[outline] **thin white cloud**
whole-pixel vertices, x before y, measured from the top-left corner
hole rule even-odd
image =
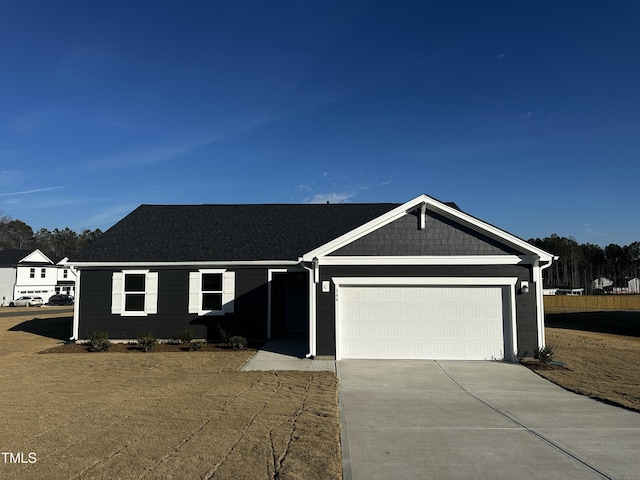
[[[533,112],[528,112],[525,114],[520,116],[519,119],[528,119],[532,118],[533,114]]]
[[[239,123],[234,126],[224,130],[193,134],[185,140],[177,141],[172,145],[156,146],[149,146],[116,153],[92,159],[83,164],[79,168],[94,170],[131,167],[157,164],[185,156],[198,149],[249,131],[277,118],[266,114],[262,114],[243,123]]]
[[[606,237],[610,237],[611,235],[607,233],[597,231],[593,229],[591,224],[585,224],[584,226],[587,233],[598,236]]]
[[[22,191],[6,193],[0,193],[0,197],[25,195],[44,192],[62,189],[67,187],[61,186],[57,186],[55,187],[49,187]]]
[[[333,203],[343,203],[347,202],[359,192],[333,192],[331,193],[321,194],[317,194],[307,199],[306,203],[314,204]]]
[[[93,229],[98,228],[105,229],[111,226],[135,209],[139,205],[132,203],[124,203],[120,204],[116,204],[110,205],[96,212],[82,221],[84,228],[89,228]]]
[[[500,54],[494,58],[494,61],[496,61],[500,60],[506,56],[504,53],[502,53]]]

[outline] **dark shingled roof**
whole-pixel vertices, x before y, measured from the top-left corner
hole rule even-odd
[[[143,205],[139,207],[70,259],[73,262],[161,262],[218,261],[296,260],[304,254],[342,235],[395,208],[401,204],[269,204],[247,205]]]
[[[15,266],[24,258],[34,251],[34,249],[24,250],[17,250],[13,249],[11,250],[0,250],[0,266],[7,267],[11,266]]]

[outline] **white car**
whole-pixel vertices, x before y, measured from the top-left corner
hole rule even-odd
[[[10,307],[25,306],[29,307],[34,306],[41,307],[44,303],[42,297],[36,296],[22,296],[17,299],[10,302],[9,305]]]

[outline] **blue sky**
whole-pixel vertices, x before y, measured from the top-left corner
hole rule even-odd
[[[603,1],[560,2],[390,1],[80,1],[45,2],[6,0],[0,6],[0,211],[35,228],[106,229],[140,204],[360,202],[404,202],[424,193],[444,201],[454,201],[465,211],[525,239],[556,234],[599,245],[640,242],[640,3]]]

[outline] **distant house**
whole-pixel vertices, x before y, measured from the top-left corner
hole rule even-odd
[[[70,266],[56,264],[38,249],[29,250],[0,250],[0,298],[2,307],[8,305],[10,301],[24,295],[33,295],[42,297],[45,302],[53,295],[57,293],[64,293],[72,295],[75,291],[75,272]]]
[[[542,293],[542,274],[555,257],[521,239],[459,210],[456,205],[421,195],[403,204],[142,205],[68,261],[79,271],[72,339],[82,341],[96,331],[107,331],[111,339],[134,339],[143,332],[152,332],[157,338],[173,338],[179,331],[190,330],[196,338],[217,339],[219,326],[250,339],[263,340],[293,333],[305,338],[308,355],[340,358],[515,359],[519,355],[530,355],[545,344]]]
[[[597,279],[593,280],[591,284],[594,291],[604,291],[608,289],[613,286],[614,282],[611,280],[605,277],[600,277]]]
[[[640,293],[640,279],[638,278],[633,278],[628,281],[628,287],[629,293],[633,293],[635,294]]]

